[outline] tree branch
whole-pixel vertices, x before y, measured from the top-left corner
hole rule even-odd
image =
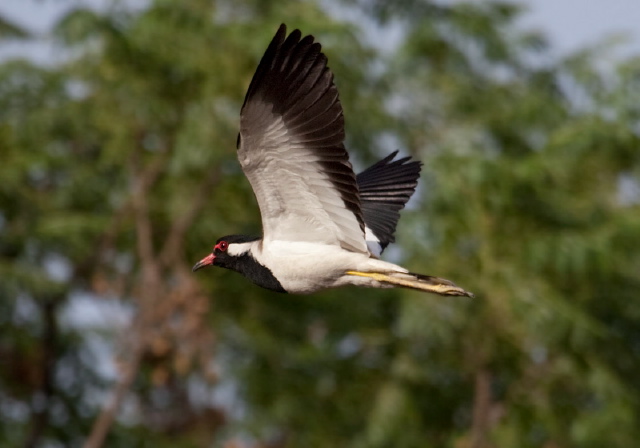
[[[492,405],[491,388],[491,372],[486,368],[480,368],[475,375],[475,385],[472,426],[471,431],[471,438],[469,448],[484,448],[488,446],[488,433],[490,426],[490,413]]]
[[[110,399],[105,405],[94,423],[90,434],[85,443],[83,448],[99,448],[103,446],[106,437],[114,421],[118,410],[138,372],[145,347],[145,332],[147,325],[148,309],[161,290],[161,278],[159,266],[155,259],[153,246],[152,229],[149,213],[148,196],[148,191],[157,180],[164,167],[167,157],[166,153],[156,158],[145,167],[141,168],[139,158],[139,148],[133,154],[130,167],[133,180],[133,188],[131,199],[135,220],[137,248],[137,254],[141,261],[142,275],[138,313],[129,330],[134,340],[129,362],[124,368],[124,372],[112,390]]]
[[[212,170],[209,176],[201,183],[190,204],[189,209],[177,218],[174,221],[159,256],[159,261],[162,266],[169,267],[171,261],[176,259],[180,252],[184,243],[185,234],[204,206],[210,191],[219,180],[219,170]]]
[[[42,383],[39,391],[42,395],[42,402],[38,408],[33,410],[32,415],[31,430],[26,439],[24,445],[25,448],[29,448],[38,446],[40,440],[49,421],[50,400],[54,393],[53,373],[56,360],[56,349],[58,337],[58,329],[56,317],[56,311],[60,298],[55,297],[44,300],[42,307],[42,320],[44,329],[41,339],[42,354],[39,367],[42,377]]]
[[[118,410],[137,374],[142,354],[142,346],[140,341],[136,341],[130,360],[119,380],[112,391],[111,396],[94,423],[90,434],[83,446],[85,448],[99,448],[103,446],[106,437],[112,425]]]

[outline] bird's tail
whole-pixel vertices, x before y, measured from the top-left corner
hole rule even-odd
[[[452,282],[442,278],[414,273],[408,272],[388,272],[386,273],[372,272],[348,271],[347,274],[371,278],[381,283],[433,293],[446,296],[461,296],[474,297],[474,294],[459,287]]]

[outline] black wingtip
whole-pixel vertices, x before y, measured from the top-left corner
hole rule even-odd
[[[280,42],[283,41],[287,31],[287,27],[285,23],[281,23],[272,40],[272,42],[276,41]]]

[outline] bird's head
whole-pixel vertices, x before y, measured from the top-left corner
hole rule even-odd
[[[228,235],[217,240],[211,253],[205,257],[193,266],[192,271],[194,272],[202,268],[209,266],[217,266],[237,270],[236,266],[240,258],[249,255],[252,244],[260,238],[243,235]]]

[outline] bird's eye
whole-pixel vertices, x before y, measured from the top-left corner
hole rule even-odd
[[[228,243],[225,241],[221,241],[218,245],[217,247],[222,251],[226,251],[228,247]]]

